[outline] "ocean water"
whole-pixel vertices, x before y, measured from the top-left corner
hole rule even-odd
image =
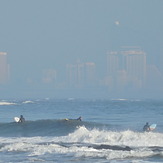
[[[132,100],[126,99],[96,100],[68,99],[45,99],[37,99],[33,100],[29,99],[21,100],[0,100],[0,163],[33,163],[49,163],[53,162],[68,163],[72,162],[77,163],[86,163],[90,162],[107,163],[163,163],[163,100],[141,100],[137,99]],[[143,132],[142,129],[146,122],[157,124],[157,128],[151,132]],[[26,118],[26,123],[16,123],[13,118],[22,115]],[[80,116],[84,119],[81,121],[74,120]],[[71,120],[64,120],[67,118]]]

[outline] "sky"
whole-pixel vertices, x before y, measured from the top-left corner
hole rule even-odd
[[[10,65],[10,71],[12,87],[16,89],[23,87],[27,78],[39,78],[39,75],[43,69],[53,68],[59,71],[61,80],[64,78],[65,65],[68,64],[74,63],[78,60],[85,62],[96,62],[98,73],[102,76],[105,74],[106,58],[107,51],[119,50],[121,46],[139,46],[147,55],[147,62],[150,64],[154,64],[161,68],[161,64],[163,61],[163,18],[163,0],[27,0],[0,0],[0,51],[5,51],[8,55],[8,62]]]

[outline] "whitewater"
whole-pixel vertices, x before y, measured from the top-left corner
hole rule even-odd
[[[161,100],[120,99],[100,100],[65,99],[49,99],[37,99],[33,100],[29,99],[23,100],[1,100],[0,103],[0,159],[0,163],[9,163],[50,162],[67,162],[71,162],[84,163],[89,162],[108,163],[159,163],[163,162],[163,122],[162,118],[163,114],[163,101]],[[152,132],[143,132],[142,129],[146,122],[153,123],[157,123],[157,128]],[[24,123],[15,123],[13,117],[21,115],[25,116],[26,122]],[[80,116],[84,119],[80,121],[75,120]]]

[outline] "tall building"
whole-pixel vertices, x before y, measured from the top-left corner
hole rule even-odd
[[[128,87],[133,88],[141,88],[144,86],[146,78],[146,53],[138,49],[134,50],[130,49],[132,50],[125,50],[118,52],[109,52],[107,56],[107,85],[112,89],[120,89],[118,88],[124,89]]]
[[[7,62],[7,53],[5,52],[0,52],[0,84],[3,84],[7,82],[9,78],[9,66]]]
[[[110,76],[115,77],[117,72],[120,68],[119,67],[119,61],[120,63],[119,58],[118,52],[110,52],[107,57],[107,76]]]
[[[95,83],[95,63],[92,62],[82,63],[79,61],[75,64],[68,64],[67,67],[67,79],[69,87],[77,88],[81,88],[93,86]]]
[[[57,77],[57,73],[55,69],[46,69],[44,70],[43,71],[43,78],[42,79],[43,83],[49,84],[52,83],[54,83],[52,84],[56,83]]]
[[[84,64],[79,62],[75,63],[77,64],[68,64],[67,67],[67,76],[68,86],[70,87],[77,88],[81,88],[83,86],[84,80]]]
[[[145,85],[146,77],[146,56],[145,52],[138,50],[130,50],[128,51],[122,51],[122,55],[126,56],[125,57],[126,65],[126,69],[128,80],[128,82],[133,83],[135,87],[141,88]]]
[[[96,69],[95,71],[96,66],[95,63],[91,62],[87,62],[86,64],[85,62],[85,86],[91,87],[96,85],[96,74],[95,76],[96,73]]]

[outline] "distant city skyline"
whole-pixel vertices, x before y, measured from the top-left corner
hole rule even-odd
[[[98,98],[126,97],[148,97],[163,98],[162,90],[163,58],[163,23],[162,19],[163,11],[163,0],[159,0],[155,1],[151,0],[87,0],[50,0],[46,1],[44,0],[26,1],[16,0],[14,1],[1,1],[0,20],[1,24],[0,37],[0,51],[7,53],[7,59],[9,74],[8,83],[4,80],[6,84],[0,84],[0,98],[9,97],[42,97],[47,96],[56,97],[78,97]],[[116,73],[116,76],[108,77],[107,53],[112,51],[120,54],[123,51],[127,51],[127,47],[145,52],[146,56],[146,70],[141,68],[142,72],[137,71],[137,76],[133,69],[138,70],[138,63],[136,68],[131,64],[133,56],[120,57],[126,62],[121,62],[120,67],[127,66]],[[146,74],[145,81],[141,76],[144,71]],[[132,77],[132,71],[135,74]],[[113,86],[111,85],[112,80]]]
[[[63,91],[68,89],[70,92],[74,90],[86,90],[84,89],[99,90],[105,88],[107,93],[110,94],[114,93],[115,94],[121,93],[125,95],[126,91],[136,91],[138,92],[143,90],[145,91],[149,90],[153,90],[153,85],[157,85],[155,89],[156,91],[158,85],[158,89],[163,90],[162,84],[163,80],[163,73],[159,70],[157,66],[153,65],[147,64],[148,55],[138,47],[122,47],[120,51],[114,51],[106,52],[106,58],[103,60],[107,63],[102,63],[107,66],[105,66],[105,73],[101,79],[98,73],[97,64],[91,61],[88,62],[79,60],[73,63],[67,63],[65,66],[65,75],[61,81],[60,76],[61,72],[53,67],[44,69],[40,69],[40,78],[31,78],[30,76],[26,76],[26,80],[24,81],[24,85],[26,85],[27,89],[33,88],[34,91],[39,89],[41,93],[42,90],[47,91],[50,89],[54,91],[55,89]],[[0,76],[0,86],[5,84],[5,82],[7,86],[13,85],[12,80],[10,80],[9,64],[7,61],[7,52],[0,52],[0,63],[1,67]]]

